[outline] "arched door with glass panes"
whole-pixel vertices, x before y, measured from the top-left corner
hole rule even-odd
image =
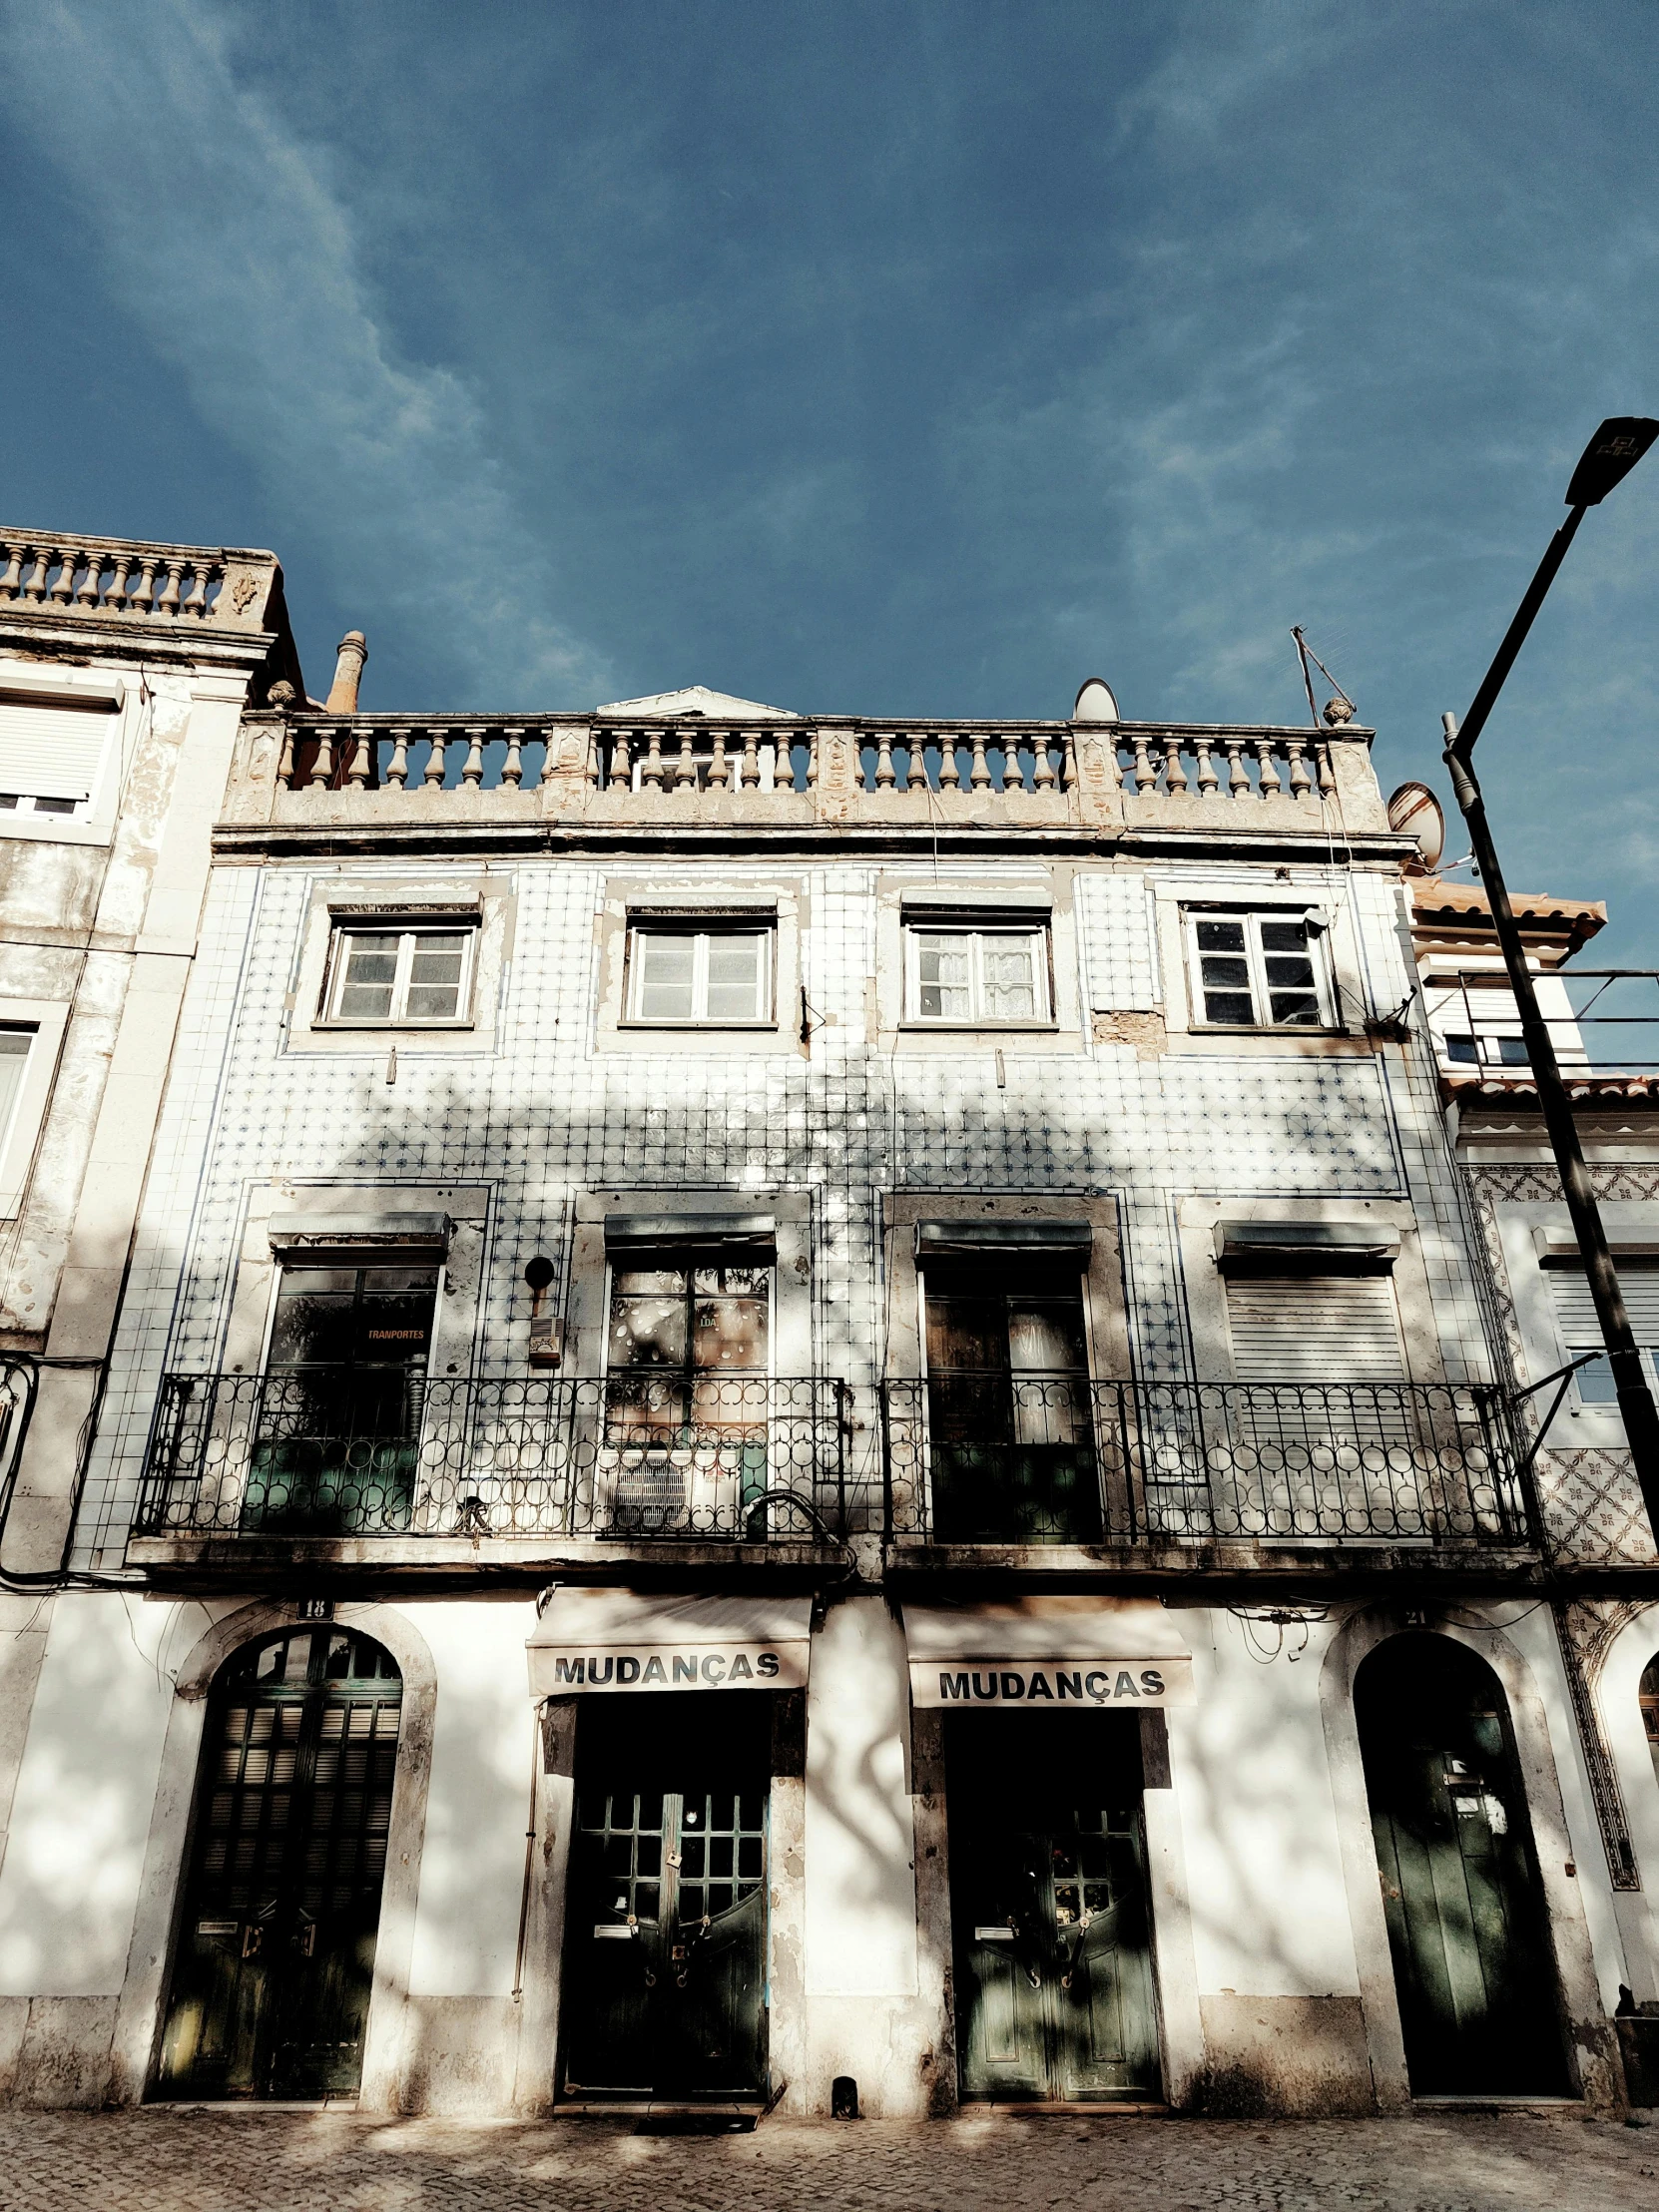
[[[243,1648],[220,1671],[210,1695],[181,1918],[155,2095],[164,2097],[298,2098],[354,2093],[359,2084],[378,1928],[403,1690],[397,1665],[380,1645],[341,1627],[286,1629]]]
[[[1570,2093],[1548,1924],[1506,1700],[1493,1670],[1475,1653],[1446,1636],[1407,1634],[1388,1639],[1366,1659],[1356,1679],[1356,1709],[1411,2092],[1415,2096],[1561,2095]]]

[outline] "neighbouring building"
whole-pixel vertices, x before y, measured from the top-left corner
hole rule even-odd
[[[796,713],[702,690],[514,718],[360,713],[355,633],[322,704],[306,696],[273,555],[0,532],[0,1043],[6,1427],[0,1561],[0,2091],[21,2104],[345,2097],[377,2110],[948,2113],[961,2100],[1250,2112],[1401,2111],[1426,2098],[1625,2100],[1659,2030],[1658,1559],[1598,1371],[1534,1387],[1595,1341],[1479,892],[1438,880],[1386,809],[1345,701],[1317,728],[1129,723],[1094,679],[1066,719],[995,722]],[[1659,1160],[1649,1079],[1600,1069],[1563,980],[1555,1010],[1581,1065],[1585,1133],[1641,1330],[1659,1348]],[[1599,907],[1538,898],[1525,927],[1552,975],[1601,923]]]

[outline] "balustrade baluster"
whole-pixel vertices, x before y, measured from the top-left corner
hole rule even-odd
[[[292,723],[284,723],[283,733],[277,768],[277,782],[279,786],[292,789],[295,757],[294,735]]]
[[[97,607],[100,601],[103,568],[105,564],[105,556],[88,548],[86,555],[86,573],[74,596],[75,605],[86,607]]]
[[[127,582],[132,565],[132,556],[123,554],[115,557],[110,585],[103,602],[106,609],[118,612],[124,608]]]
[[[389,787],[406,790],[408,766],[408,742],[412,732],[408,727],[399,727],[390,732],[392,750],[386,771],[385,780]]]
[[[698,784],[698,770],[693,747],[693,736],[688,727],[680,730],[674,785],[676,793],[690,795],[696,791]]]
[[[602,745],[599,731],[591,726],[586,733],[584,763],[585,783],[595,791],[603,788],[604,779]],[[541,782],[546,785],[553,780],[559,745],[556,728],[550,726],[544,730],[544,760]]]
[[[711,760],[707,778],[707,788],[724,792],[730,788],[732,771],[727,752],[727,733],[718,729],[714,734]]]
[[[1134,775],[1137,797],[1155,789],[1159,770],[1151,762],[1147,738],[1138,732],[1133,741],[1134,751]]]
[[[1218,791],[1220,781],[1212,760],[1212,740],[1201,737],[1192,741],[1197,763],[1196,785],[1201,796]]]
[[[0,599],[9,602],[14,601],[19,595],[24,548],[19,544],[11,543],[8,548],[9,558],[4,576],[0,578]]]
[[[1165,788],[1168,795],[1185,795],[1190,787],[1182,761],[1180,739],[1172,735],[1164,740],[1165,762]]]
[[[1289,770],[1289,780],[1292,797],[1299,799],[1313,788],[1313,780],[1308,771],[1303,756],[1303,747],[1301,741],[1294,738],[1286,741],[1285,751]]]
[[[874,777],[874,786],[878,789],[893,787],[897,782],[892,759],[892,741],[890,731],[878,733]]]
[[[1229,739],[1224,743],[1229,766],[1229,794],[1235,799],[1250,793],[1252,788],[1249,773],[1244,765],[1242,741]]]
[[[1336,794],[1337,784],[1329,743],[1322,741],[1315,746],[1315,754],[1319,789],[1322,799],[1328,799]]]
[[[1076,749],[1074,733],[1068,728],[1059,733],[1057,741],[1060,755],[1060,780],[1062,790],[1069,792],[1075,788],[1078,780]],[[1120,788],[1122,780],[1116,757],[1116,747],[1114,743],[1102,748],[1102,756],[1109,767],[1113,788]]]
[[[523,775],[522,749],[526,731],[521,727],[508,726],[504,730],[506,749],[501,775],[501,785],[515,790],[521,787]]]
[[[155,576],[159,563],[153,556],[140,556],[141,578],[138,587],[129,594],[129,610],[147,616],[152,612]]]
[[[317,745],[308,782],[310,789],[327,789],[332,779],[334,758],[333,747],[333,733],[327,726],[318,728]]]
[[[664,781],[665,767],[662,754],[662,732],[660,726],[653,726],[649,729],[647,755],[641,769],[641,785],[657,787],[660,791]]]
[[[960,780],[957,757],[957,733],[941,730],[938,734],[939,756],[939,770],[938,783],[941,790],[959,788]]]
[[[773,773],[775,789],[793,791],[795,787],[793,755],[793,732],[780,730],[775,733],[774,744],[774,766]]]
[[[820,779],[820,734],[816,728],[810,733],[807,743],[808,756],[807,763],[807,786],[809,791],[817,790]]]
[[[1274,741],[1265,739],[1250,741],[1258,763],[1258,779],[1260,794],[1264,799],[1276,795],[1282,791],[1283,785],[1276,766]]]
[[[483,749],[486,736],[486,728],[482,726],[468,726],[465,732],[468,742],[468,749],[461,772],[461,783],[464,788],[476,791],[481,787],[483,771]]]
[[[630,789],[632,784],[632,771],[630,733],[625,730],[618,730],[613,734],[608,784],[609,789]]]
[[[159,614],[178,616],[180,606],[182,579],[186,562],[178,559],[170,559],[165,562],[166,576],[163,590],[156,602],[155,611]]]
[[[760,778],[759,755],[759,732],[752,729],[743,732],[741,757],[736,765],[736,781],[738,790],[759,788]]]
[[[423,788],[442,788],[446,771],[448,738],[448,732],[440,726],[428,726],[429,750],[422,780]]]
[[[77,549],[65,549],[61,555],[59,573],[50,590],[50,602],[61,607],[68,604],[72,596],[75,576],[82,557]]]
[[[989,787],[991,780],[986,754],[986,739],[983,732],[975,732],[972,738],[972,754],[970,770],[970,787],[975,790]]]
[[[1033,738],[1032,752],[1033,762],[1033,786],[1039,791],[1052,789],[1056,782],[1056,775],[1051,756],[1052,741],[1047,733],[1036,733]]]
[[[369,781],[373,765],[373,745],[371,735],[366,731],[360,730],[355,733],[346,779],[349,786],[362,790]]]
[[[212,571],[211,564],[200,562],[194,565],[191,591],[181,607],[182,615],[204,620],[208,610],[208,590]]]
[[[47,548],[35,548],[35,564],[33,572],[24,588],[24,600],[37,605],[44,604],[46,596],[47,580],[51,564],[51,551]]]
[[[1026,787],[1023,761],[1020,752],[1021,740],[1013,737],[1005,737],[1002,744],[1003,793],[1024,791]]]

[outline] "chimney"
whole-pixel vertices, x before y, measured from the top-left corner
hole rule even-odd
[[[368,655],[363,632],[354,630],[346,633],[339,645],[335,672],[325,704],[325,711],[331,714],[351,715],[358,711],[358,688],[362,669]]]

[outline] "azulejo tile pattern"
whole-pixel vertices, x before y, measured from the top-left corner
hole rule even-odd
[[[883,1054],[869,1031],[866,984],[876,958],[875,865],[803,855],[789,864],[808,892],[803,977],[817,1021],[807,1053],[787,1022],[776,1055],[596,1053],[598,924],[607,872],[640,873],[587,855],[516,861],[499,872],[517,906],[492,1053],[423,1055],[417,1035],[399,1038],[392,1082],[384,1037],[327,1059],[283,1051],[302,926],[313,885],[337,871],[292,861],[216,869],[148,1191],[108,1395],[81,1513],[77,1558],[108,1567],[121,1559],[161,1373],[218,1366],[250,1194],[263,1186],[464,1184],[489,1190],[485,1288],[472,1358],[479,1375],[516,1372],[529,1316],[523,1262],[541,1252],[561,1271],[551,1298],[562,1301],[575,1197],[584,1190],[790,1188],[813,1198],[815,1347],[819,1370],[868,1389],[882,1362],[881,1195],[896,1191],[1111,1195],[1121,1214],[1136,1366],[1152,1378],[1186,1372],[1190,1326],[1174,1221],[1185,1194],[1410,1199],[1415,1206],[1449,1380],[1486,1376],[1484,1332],[1432,1070],[1422,1055],[1189,1052],[1150,1059],[1087,1038],[1079,1055],[1025,1055],[1005,1040],[968,1038],[955,1054]],[[1096,1007],[1149,1008],[1160,990],[1151,913],[1153,877],[1249,894],[1251,870],[1196,862],[1141,869],[1105,858],[1078,868],[1080,998]],[[1407,994],[1395,883],[1340,862],[1294,870],[1310,902],[1352,900],[1372,1013],[1392,1010]],[[874,1419],[858,1432],[854,1480],[879,1481]],[[975,861],[986,883],[1030,876],[1029,862]],[[729,857],[675,864],[676,881],[702,864],[726,883],[743,864]],[[351,881],[394,871],[390,862],[351,864]]]

